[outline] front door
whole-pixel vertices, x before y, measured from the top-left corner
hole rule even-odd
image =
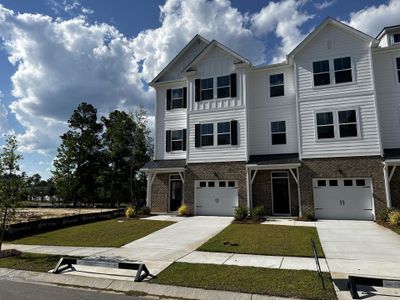
[[[289,186],[289,174],[286,172],[274,172],[271,174],[272,182],[273,214],[280,215],[290,215],[290,209]]]
[[[169,211],[177,211],[180,206],[181,206],[183,198],[183,183],[181,179],[180,175],[170,175],[170,197]]]

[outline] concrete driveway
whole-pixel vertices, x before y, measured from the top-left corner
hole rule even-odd
[[[330,271],[334,273],[357,274],[400,278],[400,236],[390,230],[370,221],[329,220],[321,220],[316,223],[317,229]]]

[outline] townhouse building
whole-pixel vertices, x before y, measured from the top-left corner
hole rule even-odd
[[[191,213],[197,215],[233,215],[236,206],[263,206],[267,215],[296,216],[313,216],[317,218],[352,219],[373,220],[384,207],[400,206],[400,170],[395,169],[400,161],[400,26],[387,27],[375,38],[328,17],[291,52],[283,63],[253,67],[250,61],[217,41],[209,41],[197,34],[150,84],[156,90],[155,117],[155,158],[142,168],[147,176],[147,204],[155,212],[175,212],[182,203],[187,204]]]

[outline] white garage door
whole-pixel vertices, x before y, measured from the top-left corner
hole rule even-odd
[[[228,216],[233,216],[235,208],[238,206],[238,192],[237,181],[227,181],[220,180],[216,181],[195,181],[195,215],[205,215]]]
[[[317,219],[345,219],[372,220],[374,219],[372,202],[371,178],[336,178],[324,179],[322,178],[313,180],[315,214]]]

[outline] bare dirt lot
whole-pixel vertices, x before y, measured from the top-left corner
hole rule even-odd
[[[80,208],[82,209],[76,208],[18,208],[16,214],[16,218],[14,222],[15,223],[25,222],[30,221],[42,219],[61,217],[74,215],[81,214],[85,214],[101,212],[109,211],[114,209],[107,209],[85,208]]]

